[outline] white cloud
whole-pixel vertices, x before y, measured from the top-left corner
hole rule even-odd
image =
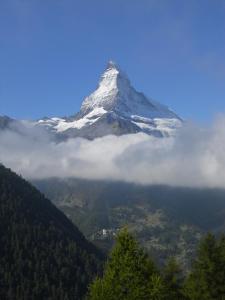
[[[114,136],[108,136],[90,141],[79,138],[56,144],[45,132],[37,129],[28,128],[20,134],[10,131],[4,131],[0,133],[0,161],[4,164],[27,178],[72,177],[78,177],[92,179],[103,179],[120,180],[145,184],[167,184],[176,186],[215,187],[225,187],[225,117],[219,117],[211,127],[205,128],[192,124],[188,124],[181,130],[176,138],[167,138],[161,139],[148,136],[144,134],[138,134],[126,135],[118,137]]]

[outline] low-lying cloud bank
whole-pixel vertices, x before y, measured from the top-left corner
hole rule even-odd
[[[148,136],[144,134],[138,134],[126,135],[118,137],[114,136],[108,136],[90,141],[83,139],[73,139],[57,144],[53,142],[46,132],[37,129],[27,128],[23,135],[10,131],[4,131],[0,132],[0,162],[27,178],[38,179],[52,177],[77,177],[91,179],[108,179],[147,184],[166,184],[176,186],[207,187],[218,187],[225,188],[225,117],[219,117],[212,126],[205,128],[191,124],[187,124],[180,131],[176,138],[167,138],[161,139]]]

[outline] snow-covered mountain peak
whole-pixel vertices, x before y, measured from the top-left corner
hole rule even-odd
[[[107,68],[118,68],[118,66],[115,61],[111,60],[109,60],[107,64]]]
[[[177,118],[177,116],[165,106],[158,103],[157,102],[147,98],[144,94],[137,91],[133,88],[127,76],[118,66],[115,62],[109,61],[106,69],[101,76],[97,89],[90,95],[84,99],[81,108],[81,115],[85,115],[96,108],[103,108],[104,110],[109,112],[112,111],[126,117],[137,116],[148,118],[159,118],[163,117],[168,118]]]
[[[101,76],[100,79],[98,87],[98,89],[104,90],[107,89],[107,91],[114,89],[118,89],[118,84],[120,80],[124,81],[124,83],[129,81],[125,74],[115,62],[111,61],[109,61],[105,70]]]
[[[124,90],[129,90],[130,86],[130,82],[126,75],[115,62],[109,61],[105,70],[101,76],[99,82],[97,89],[89,96],[85,98],[82,104],[81,109],[81,113],[84,114],[88,113],[92,110],[97,107],[103,107],[105,110],[110,111],[116,109],[118,102],[120,94],[124,94]]]
[[[117,63],[112,60],[109,60],[107,64],[106,70],[111,69],[115,69],[119,71],[120,69],[120,67],[116,64]]]
[[[135,90],[127,76],[114,61],[109,61],[103,73],[100,78],[98,86],[94,92],[84,99],[80,111],[74,117],[68,118],[53,118],[46,120],[39,120],[37,125],[45,126],[48,130],[56,132],[63,136],[72,137],[79,137],[93,138],[110,134],[120,135],[124,134],[142,132],[156,136],[171,136],[182,123],[181,119],[167,107],[147,97],[142,93]]]

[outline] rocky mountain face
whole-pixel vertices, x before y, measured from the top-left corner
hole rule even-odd
[[[36,126],[43,126],[52,132],[65,137],[82,137],[90,139],[111,134],[118,135],[142,132],[159,137],[168,136],[173,135],[176,129],[181,126],[182,122],[179,117],[165,106],[147,98],[144,94],[136,91],[131,84],[125,73],[114,63],[110,61],[101,77],[97,88],[92,94],[85,98],[78,113],[74,117],[68,118],[46,118],[37,121]]]
[[[137,91],[133,88],[127,76],[114,62],[110,61],[107,66],[101,77],[97,88],[92,94],[85,98],[78,113],[71,117],[59,118],[61,117],[45,118],[32,122],[20,121],[16,121],[6,117],[0,117],[0,130],[10,128],[10,123],[13,121],[15,130],[16,123],[21,126],[27,125],[42,128],[53,134],[58,141],[73,137],[81,137],[91,139],[108,135],[120,135],[141,132],[158,137],[165,137],[174,135],[176,131],[182,124],[182,120],[173,112],[167,107],[157,102],[152,99],[148,99],[144,94]]]

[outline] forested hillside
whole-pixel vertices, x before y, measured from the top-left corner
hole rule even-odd
[[[0,273],[0,299],[19,300],[42,300],[46,299],[59,300],[82,299],[86,292],[88,285],[93,278],[101,269],[102,254],[93,245],[87,241],[77,228],[69,221],[65,215],[61,212],[35,188],[20,177],[15,174],[1,165],[0,168]]]
[[[195,255],[196,249],[200,238],[205,235],[208,231],[217,232],[224,232],[225,228],[225,190],[218,189],[179,188],[160,185],[156,186],[145,186],[118,182],[85,180],[72,178],[68,179],[54,179],[35,181],[34,184],[75,223],[88,238],[104,249],[109,249],[112,245],[112,235],[116,234],[117,230],[125,225],[127,225],[148,252],[156,258],[160,264],[164,263],[167,257],[171,255],[176,256],[179,261],[185,268],[189,268],[191,260]],[[109,234],[103,235],[103,229],[106,229]]]

